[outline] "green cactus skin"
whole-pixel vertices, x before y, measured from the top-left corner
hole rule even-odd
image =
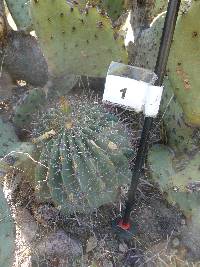
[[[29,32],[33,29],[32,24],[32,22],[30,14],[30,1],[28,0],[6,0],[6,3],[11,14],[13,18],[18,29],[21,30]]]
[[[135,40],[133,51],[130,51],[130,53],[132,64],[141,67],[147,68],[153,70],[155,69],[155,66],[159,49],[165,18],[166,11],[158,15],[151,24],[150,27],[142,31],[138,38]],[[184,13],[184,15],[183,16],[179,14],[180,20],[184,17],[187,13],[191,4],[190,5],[190,0],[182,0],[181,3],[181,12],[179,13]],[[160,1],[155,0],[155,8],[160,5],[163,1],[158,0]],[[175,31],[175,35],[176,37],[176,33]],[[177,37],[177,41],[178,43],[178,39]]]
[[[55,77],[51,77],[50,80],[47,93],[47,97],[50,101],[50,99],[54,99],[59,96],[67,95],[72,89],[73,92],[73,88],[77,88],[76,87],[81,80],[79,79],[83,79],[82,77],[74,75],[66,75],[66,74],[64,75]]]
[[[36,158],[36,150],[34,144],[33,144],[26,142],[20,142],[17,136],[13,127],[10,123],[3,122],[1,118],[0,120],[0,181],[11,169],[16,168],[23,169],[27,174],[30,177],[33,172],[34,162],[29,158],[31,157]]]
[[[115,22],[127,9],[129,5],[129,0],[87,0],[79,0],[78,3],[79,8],[82,10],[84,10],[87,4],[88,5],[97,6],[101,11],[102,12],[106,12],[106,13],[112,21],[113,22]]]
[[[20,31],[10,31],[7,37],[5,48],[5,56],[3,61],[5,69],[10,75],[13,80],[22,80],[34,86],[39,86],[41,87],[45,85],[48,79],[48,69],[46,61],[41,50],[35,37]]]
[[[126,2],[128,1],[120,0],[102,0],[102,4],[106,11],[108,15],[111,19],[112,21],[116,21],[123,13],[124,12],[126,7],[127,7],[127,3]]]
[[[81,13],[76,5],[72,8],[65,0],[54,0],[50,6],[48,0],[33,1],[31,3],[32,16],[35,30],[41,46],[48,63],[49,71],[55,75],[70,74],[103,77],[105,76],[109,65],[111,61],[119,61],[127,62],[127,54],[123,42],[122,37],[118,36],[116,32],[112,28],[110,20],[99,13],[95,7],[89,8],[86,13]]]
[[[15,243],[15,227],[10,210],[10,209],[4,195],[2,188],[0,186],[0,238],[1,242],[0,247],[0,266],[5,267],[11,267],[13,262],[14,257]]]
[[[78,108],[75,114],[73,110],[69,116],[69,111],[51,108],[41,119],[42,124],[38,129],[40,136],[53,129],[57,134],[38,146],[41,147],[41,154],[39,160],[41,164],[37,166],[35,174],[36,186],[36,195],[40,201],[51,201],[65,213],[73,213],[74,211],[83,212],[90,212],[104,204],[112,202],[116,200],[118,193],[118,189],[121,185],[126,184],[131,180],[131,173],[129,169],[127,154],[130,154],[131,146],[129,142],[128,134],[119,122],[117,118],[111,116],[98,106],[83,102],[83,105],[81,101],[72,104]]]
[[[152,19],[159,15],[161,13],[165,11],[166,11],[168,4],[168,0],[154,0],[153,7],[150,11],[150,14],[149,15],[151,18]]]
[[[169,59],[168,68],[168,79],[166,78],[164,82],[164,91],[160,108],[167,135],[167,140],[168,147],[163,145],[155,145],[150,149],[148,157],[152,179],[158,184],[161,191],[166,193],[167,199],[172,203],[177,203],[183,211],[186,216],[196,220],[200,219],[199,206],[200,201],[199,190],[199,167],[200,157],[199,150],[200,144],[198,135],[200,130],[190,124],[198,125],[199,113],[199,95],[198,86],[199,88],[198,74],[200,65],[198,65],[198,53],[200,45],[198,36],[195,36],[198,31],[200,25],[197,17],[200,10],[200,1],[192,1],[192,5],[189,9],[185,6],[187,1],[182,1],[182,9],[186,7],[186,12],[181,11],[178,19]],[[164,20],[164,16],[160,14],[152,24],[150,28],[142,32],[137,41],[136,51],[136,55],[132,63],[147,68],[154,69],[156,61]]]
[[[21,170],[22,171],[26,173],[26,177],[28,177],[30,183],[34,181],[34,174],[33,176],[35,166],[37,159],[38,156],[36,148],[34,144],[27,142],[16,142],[9,146],[7,153],[6,153],[3,158],[0,158],[0,180],[4,178],[6,174],[15,169]]]
[[[196,136],[197,130],[196,128],[191,127],[186,123],[184,113],[182,108],[178,101],[177,97],[174,94],[171,83],[167,77],[164,82],[164,89],[162,99],[160,106],[160,110],[162,115],[165,129],[166,130],[167,138],[165,141],[170,147],[179,153],[188,153],[197,149],[200,142]]]
[[[15,133],[15,131],[11,124],[9,123],[3,122],[3,121],[0,117],[0,157],[4,157],[9,151],[10,145],[11,147],[14,143],[18,142],[18,138]]]
[[[167,198],[170,203],[177,203],[187,218],[192,218],[193,223],[197,221],[200,217],[199,208],[200,199],[199,186],[200,161],[199,144],[198,129],[188,126],[185,119],[183,110],[179,103],[177,98],[174,94],[170,81],[166,79],[164,92],[161,104],[161,111],[164,115],[163,119],[167,134],[167,143],[169,147],[162,145],[155,145],[149,150],[148,161],[152,179],[157,183],[162,192],[165,192]]]
[[[133,51],[131,51],[131,54],[133,54],[131,61],[133,62],[133,64],[139,67],[143,67],[149,69],[154,70],[156,62],[158,52],[159,48],[159,45],[161,38],[163,26],[164,26],[165,14],[160,14],[152,24],[150,28],[147,29],[142,31],[140,37],[135,41]]]
[[[8,168],[4,170],[8,172],[11,170],[15,168],[20,170],[24,172],[29,179],[30,183],[34,183],[34,175],[33,175],[36,162],[38,157],[38,153],[35,145],[29,142],[16,142],[16,143],[11,146],[10,145],[9,151],[10,149],[10,155],[9,159],[11,159],[12,163],[8,162],[6,157],[4,161],[7,165],[4,166]]]
[[[168,65],[169,71],[169,78],[171,82],[178,100],[182,107],[188,123],[193,125],[200,126],[200,95],[199,91],[200,85],[199,75],[200,71],[199,57],[200,51],[200,40],[199,36],[200,22],[199,18],[200,10],[200,1],[194,1],[187,13],[179,17],[177,24],[173,43],[171,49]]]
[[[186,154],[175,155],[174,153],[165,146],[161,145],[156,145],[149,151],[149,163],[152,174],[153,179],[157,182],[160,188],[163,192],[167,193],[167,198],[169,202],[173,203],[177,203],[186,216],[188,218],[192,217],[193,221],[200,217],[199,210],[200,197],[199,186],[200,188],[199,180],[200,164],[200,153],[196,152],[189,156]]]
[[[45,93],[43,90],[39,89],[32,89],[26,94],[25,95],[18,105],[16,106],[13,118],[13,122],[16,127],[20,129],[25,129],[31,126],[30,125],[30,124],[33,119],[33,114],[37,112],[45,102],[46,100]]]

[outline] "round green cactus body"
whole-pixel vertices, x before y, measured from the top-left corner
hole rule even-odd
[[[123,38],[118,35],[114,30],[111,22],[108,17],[104,16],[97,11],[96,7],[91,7],[87,9],[87,11],[81,13],[78,6],[74,6],[63,0],[59,0],[51,1],[51,5],[48,0],[42,0],[36,1],[32,0],[31,3],[32,16],[35,30],[40,44],[46,59],[47,59],[49,70],[53,75],[58,76],[64,74],[84,75],[94,77],[105,77],[111,61],[119,61],[127,62],[127,54],[124,45]]]
[[[0,246],[0,266],[5,267],[11,267],[13,262],[14,257],[15,243],[15,227],[9,207],[6,199],[3,192],[2,188],[0,186],[0,241],[1,239]]]
[[[41,163],[37,166],[35,175],[36,181],[36,192],[39,199],[43,201],[51,201],[63,211],[67,213],[73,213],[74,211],[83,212],[90,212],[104,204],[115,201],[118,195],[118,190],[120,186],[128,183],[131,178],[127,155],[130,155],[131,147],[128,134],[115,116],[111,116],[97,105],[85,104],[84,106],[81,102],[77,103],[78,110],[75,114],[73,111],[69,112],[67,107],[51,109],[41,118],[42,124],[38,129],[40,136],[35,140],[40,141],[41,153],[39,161]]]

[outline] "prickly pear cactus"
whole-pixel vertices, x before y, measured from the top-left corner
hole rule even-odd
[[[164,114],[163,119],[167,136],[167,143],[169,147],[162,145],[154,145],[151,149],[149,153],[148,159],[153,180],[158,184],[160,189],[167,194],[167,198],[169,202],[178,204],[181,209],[188,218],[192,217],[192,221],[196,221],[200,216],[199,209],[200,198],[199,187],[199,180],[200,144],[200,131],[187,125],[182,107],[179,103],[177,98],[174,94],[174,92],[171,88],[171,84],[169,80],[165,80],[165,88],[161,105],[161,112]]]
[[[164,84],[164,90],[162,99],[160,107],[161,114],[163,114],[163,119],[166,136],[162,136],[168,140],[164,140],[169,146],[180,153],[184,153],[197,150],[200,143],[197,133],[198,133],[198,130],[189,126],[186,122],[183,110],[177,98],[174,94],[170,80],[166,78]]]
[[[193,125],[200,126],[200,96],[199,92],[200,82],[199,78],[200,66],[199,62],[200,46],[200,40],[199,36],[200,22],[199,18],[200,6],[200,1],[194,1],[191,7],[187,13],[179,17],[171,50],[168,64],[169,72],[169,77],[173,87],[176,95],[182,107],[186,117],[188,123]]]
[[[51,201],[64,212],[71,213],[75,211],[82,212],[90,212],[104,204],[115,201],[118,195],[118,190],[120,186],[129,182],[131,177],[131,173],[129,169],[127,157],[132,154],[131,146],[129,142],[128,134],[115,116],[108,114],[98,104],[90,104],[85,100],[76,101],[72,100],[73,104],[76,108],[75,112],[71,110],[67,101],[63,100],[59,107],[50,109],[42,116],[41,120],[42,124],[38,126],[37,131],[38,136],[35,140],[41,150],[41,154],[39,160],[40,164],[37,166],[35,174],[36,186],[36,194],[41,201]]]
[[[150,28],[147,29],[142,31],[140,37],[136,40],[134,44],[133,51],[130,51],[131,55],[131,60],[133,64],[139,67],[143,67],[149,69],[154,70],[156,62],[158,52],[159,48],[159,44],[161,39],[162,31],[164,24],[165,18],[165,14],[160,14],[152,24]]]
[[[17,136],[13,127],[10,123],[4,122],[0,117],[0,179],[4,177],[8,172],[14,168],[22,169],[30,176],[32,175],[34,166],[34,161],[30,158],[36,158],[36,154],[35,145],[31,143],[27,142],[20,142]]]
[[[171,84],[169,80],[165,80],[165,88],[161,105],[161,112],[162,114],[167,136],[167,140],[165,140],[169,147],[162,145],[154,145],[150,150],[148,160],[153,180],[158,184],[161,191],[166,193],[167,198],[170,203],[177,203],[181,209],[188,218],[192,217],[192,220],[196,221],[200,214],[198,207],[200,202],[199,186],[200,186],[198,181],[200,156],[199,150],[200,146],[199,137],[199,132],[194,128],[188,126],[185,121],[184,113],[171,87]]]
[[[13,122],[16,127],[21,129],[25,129],[29,127],[31,122],[33,119],[33,114],[36,113],[45,102],[46,100],[45,93],[43,90],[39,89],[33,89],[26,93],[25,96],[20,101],[17,105],[14,112]]]
[[[102,11],[100,12],[106,12],[106,13],[112,21],[113,22],[117,20],[123,13],[125,13],[129,6],[130,2],[129,0],[87,0],[78,0],[78,5],[82,11],[85,7],[89,5],[96,6]]]
[[[5,10],[4,3],[5,2],[1,1],[0,6],[0,46],[2,49],[2,46],[5,41],[6,36],[7,32],[7,28],[6,21]]]
[[[128,6],[128,1],[120,0],[102,0],[102,4],[106,11],[109,17],[114,21],[120,17],[126,9]]]
[[[15,243],[15,227],[10,210],[10,209],[4,195],[2,188],[0,186],[0,241],[1,239],[0,248],[0,266],[5,267],[11,267],[13,262],[14,257]]]
[[[4,157],[9,151],[10,145],[11,147],[14,143],[18,142],[18,138],[15,133],[15,131],[11,124],[9,123],[3,122],[3,121],[0,117],[0,157]]]
[[[30,13],[30,0],[6,0],[6,3],[11,14],[15,22],[18,29],[21,30],[25,30],[28,32],[32,30],[32,23]]]
[[[156,14],[158,15],[152,22],[149,28],[143,30],[136,39],[134,43],[134,46],[130,52],[130,59],[133,65],[146,68],[153,70],[155,69],[155,66],[159,49],[165,18],[166,12],[162,12],[161,14]],[[181,3],[179,15],[180,19],[186,15],[189,10],[191,6],[191,0],[182,0]],[[163,1],[158,0],[154,1],[154,8],[158,10],[160,5],[162,6],[164,2],[169,2],[167,1]],[[152,11],[149,11],[151,15],[151,12],[155,9],[151,9]],[[177,41],[178,43],[178,38]]]
[[[165,11],[166,11],[168,3],[168,0],[155,0],[152,2],[154,2],[152,6],[152,8],[149,13],[149,15],[151,18],[151,20],[161,13]]]
[[[191,217],[195,220],[199,219],[200,214],[199,209],[200,198],[199,193],[199,181],[200,144],[199,140],[200,134],[198,128],[191,125],[192,123],[198,126],[199,112],[199,105],[198,105],[200,94],[198,89],[199,85],[198,77],[199,67],[197,54],[200,48],[200,44],[198,36],[193,32],[198,32],[199,26],[197,19],[200,9],[200,1],[192,1],[192,5],[189,9],[188,5],[190,1],[182,1],[181,8],[178,19],[169,59],[168,68],[168,79],[166,78],[164,82],[164,91],[160,109],[165,128],[165,143],[169,146],[159,145],[155,145],[150,149],[148,158],[152,179],[158,184],[161,191],[165,192],[168,200],[172,203],[177,203],[184,212],[187,217]],[[162,31],[164,19],[162,15],[157,17],[149,29],[143,31],[137,41],[135,56],[133,59],[133,64],[149,68],[154,69]],[[182,11],[185,7],[185,12]]]
[[[13,127],[10,123],[4,122],[0,117],[0,178],[3,178],[6,174],[9,171],[10,167],[5,160],[6,155],[9,155],[10,151],[10,147],[14,146],[15,144],[19,142],[18,138]]]
[[[199,126],[199,113],[200,111],[198,103],[200,98],[199,87],[198,74],[200,70],[197,57],[200,46],[197,29],[200,27],[197,17],[200,10],[200,1],[193,1],[192,5],[185,15],[180,15],[177,24],[174,39],[172,46],[168,65],[169,69],[168,75],[170,79],[165,81],[165,89],[161,106],[164,121],[167,132],[169,147],[157,145],[152,148],[149,153],[149,162],[153,178],[159,185],[162,191],[167,193],[167,197],[170,202],[178,204],[183,211],[187,218],[192,218],[193,223],[198,221],[200,217],[200,212],[199,208],[200,200],[199,186],[200,138],[200,132],[198,127],[192,127],[192,124]]]
[[[3,62],[5,69],[10,75],[14,80],[22,80],[34,86],[41,86],[41,87],[45,85],[48,79],[48,69],[46,61],[41,50],[35,37],[20,31],[10,31],[7,37],[5,48],[4,52],[5,54]]]
[[[99,13],[95,7],[88,8],[86,13],[81,13],[77,6],[72,7],[69,3],[64,0],[55,0],[49,5],[49,0],[42,0],[36,1],[32,0],[31,3],[32,16],[35,30],[45,56],[48,62],[49,71],[55,75],[61,75],[64,73],[100,77],[105,76],[109,65],[111,61],[127,61],[127,55],[121,38],[114,30],[109,19]]]
[[[184,213],[188,218],[192,217],[193,220],[196,220],[195,217],[200,215],[199,211],[200,195],[199,191],[200,187],[199,178],[199,171],[200,153],[199,151],[195,153],[191,154],[183,154],[175,155],[174,152],[165,146],[161,145],[156,145],[149,151],[149,162],[151,170],[153,175],[153,179],[157,182],[160,188],[163,192],[167,193],[167,197],[170,203],[177,203]]]

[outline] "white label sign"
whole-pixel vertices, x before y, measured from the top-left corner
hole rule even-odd
[[[159,108],[163,87],[154,86],[142,81],[139,81],[125,77],[118,76],[112,75],[107,75],[104,92],[103,99],[104,102],[109,102],[113,104],[118,105],[130,110],[135,110],[137,113],[142,111],[146,114],[144,115],[153,117],[157,115]]]

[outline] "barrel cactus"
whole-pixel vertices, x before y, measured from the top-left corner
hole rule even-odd
[[[15,243],[15,227],[9,207],[6,199],[3,192],[2,188],[0,186],[0,241],[1,239],[0,246],[0,266],[5,267],[11,267],[13,262],[14,257]]]
[[[128,133],[121,124],[116,117],[105,112],[99,105],[90,103],[86,100],[78,101],[71,100],[77,110],[70,109],[69,102],[62,100],[62,103],[57,107],[51,108],[41,116],[39,125],[36,130],[37,136],[34,140],[37,144],[41,152],[38,165],[35,172],[36,194],[40,201],[51,201],[64,212],[71,213],[75,211],[82,212],[90,212],[104,204],[115,201],[118,195],[118,189],[121,185],[126,184],[130,181],[131,175],[128,164],[128,158],[132,153]]]
[[[31,11],[34,27],[40,44],[48,63],[49,70],[53,75],[58,76],[64,74],[87,75],[85,76],[103,77],[105,76],[109,65],[112,60],[119,61],[127,61],[127,56],[122,37],[119,36],[118,32],[113,29],[111,22],[108,17],[104,16],[97,11],[96,7],[89,7],[86,11],[81,13],[77,5],[73,5],[64,0],[56,0],[51,2],[49,6],[49,0],[41,0],[37,1],[31,0]]]

